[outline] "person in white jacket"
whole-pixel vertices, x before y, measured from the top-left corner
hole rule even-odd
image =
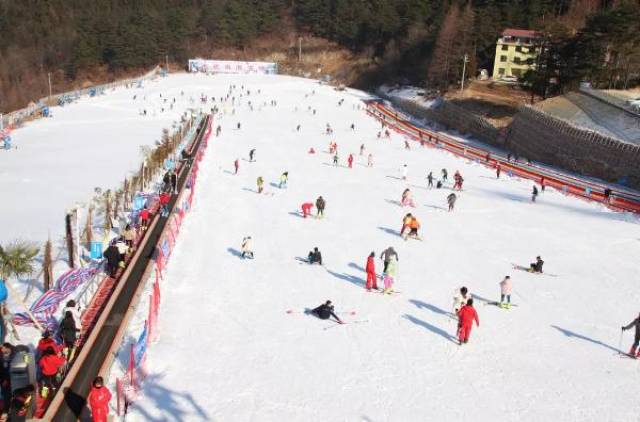
[[[66,314],[67,311],[71,312],[72,315],[77,329],[81,330],[82,329],[81,318],[79,307],[74,300],[69,300],[66,304],[65,308],[63,309],[61,314],[62,314],[63,319]]]
[[[458,312],[466,303],[468,299],[472,298],[471,294],[466,287],[463,286],[458,290],[454,292],[453,301],[453,312],[456,316]]]
[[[241,257],[244,258],[247,256],[253,259],[255,257],[254,256],[251,245],[252,240],[251,236],[247,236],[243,238],[241,246]]]
[[[512,284],[510,276],[506,276],[500,283],[501,294],[500,307],[508,309],[511,307],[510,299],[512,291]],[[505,302],[506,297],[506,304]]]

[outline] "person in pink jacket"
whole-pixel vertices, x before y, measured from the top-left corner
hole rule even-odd
[[[500,307],[507,309],[509,309],[511,306],[510,300],[512,291],[512,284],[510,276],[506,276],[500,283],[501,294]],[[504,302],[506,297],[506,303]]]

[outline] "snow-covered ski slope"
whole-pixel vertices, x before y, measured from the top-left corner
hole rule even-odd
[[[186,75],[216,97],[226,94],[230,84],[248,87],[253,93],[234,109],[228,104],[213,125],[222,125],[222,136],[212,139],[202,165],[193,211],[186,220],[164,277],[158,342],[149,348],[144,395],[132,408],[127,420],[186,421],[545,421],[620,421],[636,418],[640,411],[636,390],[639,373],[638,362],[618,357],[618,347],[628,351],[633,335],[627,332],[620,346],[620,326],[638,315],[640,299],[637,287],[640,228],[636,218],[548,190],[530,204],[531,183],[503,177],[497,181],[492,170],[416,144],[408,151],[396,134],[389,140],[376,139],[379,124],[356,107],[366,95],[352,91],[343,94],[308,80],[285,77],[233,76],[199,77]],[[379,252],[392,245],[399,253],[398,294],[391,296],[365,292],[363,267],[370,251]],[[465,284],[476,296],[481,327],[473,329],[470,343],[459,347],[454,341],[456,323],[449,317],[453,291]],[[425,177],[430,170],[438,177],[442,168],[463,173],[465,183],[454,212],[445,212],[451,181],[441,190],[427,190]],[[343,315],[347,325],[337,325],[300,313],[331,298],[339,312],[356,311],[355,315]],[[513,277],[515,309],[503,310],[481,302],[499,300],[499,282],[506,275]],[[398,238],[402,215],[411,211],[421,221],[423,242]],[[327,200],[325,219],[301,218],[300,205],[321,195]],[[512,263],[526,265],[541,254],[551,275],[535,275],[512,269]],[[318,245],[326,266],[310,266],[296,261]],[[255,260],[239,259],[241,238],[253,236]],[[397,203],[404,188],[411,187],[417,208],[402,209]],[[329,140],[338,142],[341,166],[335,169],[327,152]],[[281,190],[274,186],[283,171],[290,171],[289,188]],[[256,194],[256,177],[265,178],[265,194]],[[400,180],[399,167],[409,164],[408,182]],[[355,154],[354,169],[345,168],[348,153]],[[239,175],[232,175],[234,159],[241,158]],[[373,153],[374,168],[366,168],[366,154]],[[323,135],[327,122],[334,126],[334,136]],[[251,148],[256,148],[256,162],[247,162]],[[366,147],[365,156],[358,156],[361,143]],[[306,153],[312,146],[318,154]]]
[[[161,137],[163,128],[171,129],[185,111],[191,108],[200,108],[199,96],[202,91],[199,81],[185,74],[143,82],[142,87],[110,89],[104,96],[86,97],[66,106],[51,108],[53,117],[30,122],[12,133],[14,149],[0,152],[0,190],[4,206],[0,215],[0,241],[7,242],[17,237],[40,242],[45,241],[49,232],[54,242],[64,233],[64,213],[78,203],[87,203],[97,186],[104,190],[120,187],[128,172],[138,169],[142,161],[141,146],[152,145]],[[176,102],[171,110],[170,105],[175,96]],[[147,116],[141,115],[146,108]]]

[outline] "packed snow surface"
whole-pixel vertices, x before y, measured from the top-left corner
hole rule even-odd
[[[619,329],[638,315],[640,299],[637,284],[640,231],[636,218],[549,189],[531,202],[532,182],[495,176],[494,170],[412,142],[409,151],[396,133],[388,140],[376,138],[381,125],[363,111],[365,94],[353,91],[339,92],[311,81],[281,76],[186,76],[169,77],[165,89],[201,89],[210,96],[225,96],[233,83],[236,105],[225,101],[213,125],[222,127],[221,136],[211,139],[200,173],[194,207],[185,222],[163,281],[159,342],[149,347],[143,397],[135,403],[127,420],[184,421],[464,421],[622,421],[640,413],[640,402],[637,398],[638,362],[617,355],[630,347],[632,334]],[[393,245],[400,256],[396,294],[389,296],[364,290],[364,269],[368,254],[375,250],[377,271],[382,272],[381,251]],[[450,316],[453,292],[465,284],[475,296],[481,325],[473,328],[470,343],[460,347],[455,340],[456,323]],[[330,298],[347,324],[337,325],[302,313]],[[484,302],[499,300],[499,283],[506,274],[513,278],[515,307],[505,310]],[[420,219],[422,241],[398,237],[402,217],[409,211]],[[327,202],[325,219],[301,218],[301,203],[313,202],[321,194]],[[459,170],[465,181],[454,212],[445,211],[454,171]],[[430,170],[439,179],[442,167],[449,170],[449,181],[443,189],[427,190],[425,178]],[[512,269],[512,264],[528,265],[538,254],[546,261],[544,276]],[[316,245],[322,251],[325,266],[310,266],[297,260]],[[253,237],[255,260],[239,258],[242,237]],[[400,195],[407,186],[413,192],[416,208],[400,208]],[[340,166],[335,168],[327,151],[330,140],[338,143]],[[288,189],[277,188],[278,178],[286,170],[290,175]],[[256,178],[265,178],[265,193],[256,193]],[[408,181],[401,180],[401,165],[408,164]],[[345,165],[350,152],[356,157],[352,169]],[[233,161],[240,158],[239,175],[233,175]],[[256,162],[248,162],[248,152],[256,148]],[[333,136],[324,135],[327,122],[335,129]],[[373,154],[374,167],[366,167],[368,153]],[[239,98],[242,86],[252,93]]]
[[[144,81],[141,86],[108,90],[104,96],[84,97],[71,104],[51,109],[52,117],[29,122],[12,133],[14,149],[8,151],[0,150],[0,189],[4,206],[0,215],[0,242],[8,242],[16,238],[45,242],[49,233],[55,244],[64,234],[64,212],[79,204],[86,204],[92,197],[97,186],[103,190],[120,188],[126,175],[140,167],[142,161],[141,146],[151,146],[161,138],[163,128],[173,130],[173,126],[187,109],[200,108],[199,96],[201,88],[193,78],[187,90],[182,86],[188,76],[181,75],[168,78]],[[172,105],[173,97],[177,101]]]

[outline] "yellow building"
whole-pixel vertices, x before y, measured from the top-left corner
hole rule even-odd
[[[518,78],[524,75],[526,71],[535,67],[535,60],[539,51],[539,44],[540,34],[535,31],[516,29],[505,29],[497,42],[495,57],[494,61],[493,76],[493,80]]]

